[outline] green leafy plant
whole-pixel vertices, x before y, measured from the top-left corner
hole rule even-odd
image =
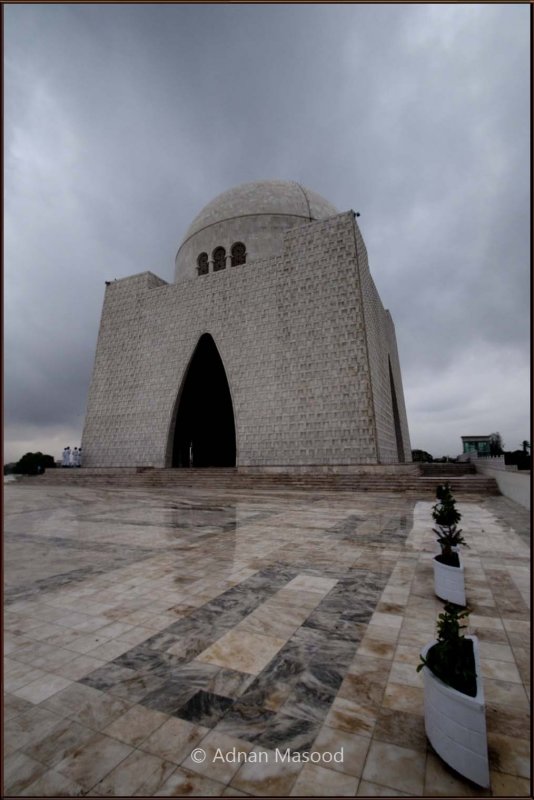
[[[421,655],[421,662],[417,668],[418,673],[425,665],[442,681],[453,688],[470,696],[476,696],[477,692],[475,663],[472,640],[466,639],[463,631],[467,627],[460,622],[467,618],[470,611],[448,602],[444,607],[444,611],[439,615],[437,623],[437,631],[438,641],[428,652],[426,658]]]
[[[437,527],[432,529],[436,533],[441,549],[441,557],[438,557],[441,562],[453,566],[459,566],[459,559],[453,548],[461,545],[468,546],[462,535],[462,530],[456,527],[462,516],[456,508],[456,502],[450,490],[450,485],[446,483],[437,487],[436,497],[438,501],[432,508],[432,515]]]
[[[42,473],[47,469],[56,467],[56,466],[53,456],[39,452],[27,452],[15,465],[12,472],[16,473],[30,475],[36,475]]]

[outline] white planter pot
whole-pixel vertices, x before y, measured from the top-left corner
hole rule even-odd
[[[460,567],[450,566],[433,559],[434,571],[434,583],[436,596],[443,600],[462,606],[466,605],[464,574],[464,568],[462,560],[459,555]]]
[[[474,636],[467,636],[473,643],[477,681],[477,694],[474,698],[466,695],[447,685],[434,675],[428,667],[423,667],[425,728],[426,734],[434,750],[448,765],[465,777],[482,787],[488,788],[490,784],[484,698],[478,648],[478,639]],[[436,642],[429,643],[420,653],[425,659],[429,650]]]

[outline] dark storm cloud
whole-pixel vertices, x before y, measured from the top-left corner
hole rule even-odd
[[[528,435],[528,211],[529,95],[528,8],[519,6],[394,6],[352,5],[275,6],[139,5],[5,6],[5,134],[6,458],[18,456],[20,448],[57,447],[81,435],[105,281],[149,269],[172,281],[174,256],[185,230],[200,208],[221,191],[244,181],[275,177],[298,180],[327,197],[341,210],[358,209],[375,281],[396,326],[413,445],[441,454],[458,452],[461,434],[499,429],[511,448]]]

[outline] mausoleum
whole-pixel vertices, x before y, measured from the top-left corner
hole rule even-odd
[[[330,202],[296,182],[273,180],[244,184],[220,194],[200,212],[186,232],[176,255],[175,283],[170,284],[148,271],[110,283],[106,288],[82,442],[85,467],[220,467],[290,469],[400,463],[412,460],[395,331],[390,313],[384,309],[370,273],[366,249],[353,211],[339,212]]]

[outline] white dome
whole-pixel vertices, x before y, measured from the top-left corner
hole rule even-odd
[[[191,236],[206,227],[215,223],[239,217],[261,214],[287,215],[300,217],[305,221],[325,218],[339,213],[337,209],[318,194],[293,181],[271,180],[243,184],[222,193],[204,207],[191,224],[184,238],[184,242]]]
[[[196,259],[201,252],[211,253],[214,247],[222,246],[228,251],[235,241],[243,242],[247,250],[247,262],[280,254],[283,240],[283,233],[290,228],[316,220],[328,218],[340,213],[332,204],[315,192],[293,181],[271,180],[242,184],[219,195],[204,207],[192,222],[185,235],[176,258],[176,278],[196,275]]]

